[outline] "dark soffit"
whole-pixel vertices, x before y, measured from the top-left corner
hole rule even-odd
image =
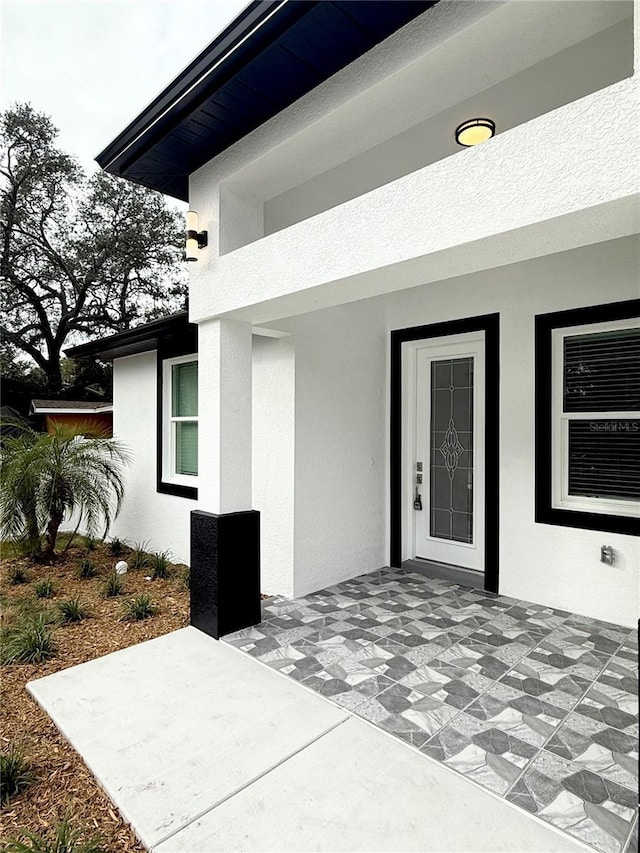
[[[437,0],[265,0],[253,0],[218,37],[96,158],[101,167],[111,173],[185,201],[191,173],[433,6]]]

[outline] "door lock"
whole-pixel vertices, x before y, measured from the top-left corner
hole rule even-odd
[[[418,490],[417,485],[416,488],[415,497],[413,507],[414,505],[414,510],[418,511],[422,511],[423,507],[421,497]]]

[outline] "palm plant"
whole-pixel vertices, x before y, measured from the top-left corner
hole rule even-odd
[[[104,535],[120,509],[124,493],[123,466],[130,461],[129,454],[118,441],[79,425],[74,428],[56,426],[53,434],[41,434],[26,428],[18,435],[5,438],[0,453],[2,491],[0,499],[0,533],[4,538],[22,541],[27,553],[36,560],[45,561],[54,558],[57,533],[64,518],[72,515],[89,536]]]

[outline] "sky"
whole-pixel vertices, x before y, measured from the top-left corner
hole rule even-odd
[[[114,139],[247,4],[248,0],[104,0],[0,0],[0,109],[4,110],[16,101],[29,101],[37,111],[47,113],[60,131],[58,145],[69,154],[75,154],[87,172],[96,170],[95,156]]]

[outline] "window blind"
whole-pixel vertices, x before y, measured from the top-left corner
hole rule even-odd
[[[564,371],[563,408],[566,413],[579,412],[640,411],[640,327],[613,331],[564,337]]]
[[[569,422],[569,445],[568,490],[570,495],[631,500],[640,500],[640,420],[574,420]]]

